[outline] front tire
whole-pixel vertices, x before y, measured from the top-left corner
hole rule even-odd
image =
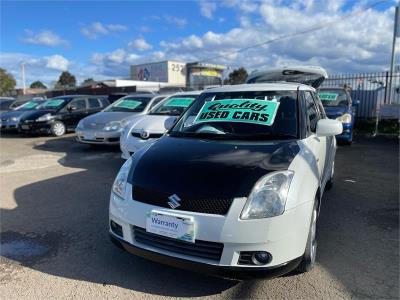
[[[310,271],[314,267],[316,262],[317,246],[317,230],[318,208],[318,199],[315,199],[314,205],[312,213],[310,227],[307,240],[306,248],[301,262],[297,268],[298,273],[304,273]]]
[[[51,129],[51,134],[54,136],[61,136],[65,134],[66,132],[66,127],[64,123],[60,121],[56,121],[52,124]]]

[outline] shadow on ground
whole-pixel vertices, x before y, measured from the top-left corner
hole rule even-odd
[[[37,149],[67,154],[60,162],[66,167],[82,169],[76,172],[27,185],[15,190],[14,196],[18,206],[13,210],[1,209],[2,229],[2,244],[11,244],[7,256],[13,261],[47,274],[84,281],[113,285],[150,294],[180,297],[206,296],[221,293],[234,287],[229,298],[248,298],[254,296],[255,290],[259,289],[260,282],[250,281],[242,283],[210,277],[153,263],[123,252],[111,244],[108,239],[108,199],[113,180],[122,162],[118,148],[96,148],[72,142],[73,136],[32,145]],[[319,264],[334,276],[356,297],[389,298],[398,295],[398,152],[398,141],[382,139],[374,140],[359,139],[350,147],[342,147],[338,150],[336,168],[336,180],[333,190],[324,196],[321,213],[319,233]],[[297,286],[302,278],[294,275]],[[291,284],[291,276],[286,284]]]

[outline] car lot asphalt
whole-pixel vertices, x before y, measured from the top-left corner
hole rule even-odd
[[[285,299],[399,299],[399,145],[397,139],[357,137],[352,147],[339,147],[337,152],[335,177],[333,189],[324,195],[319,223],[318,265],[309,273],[300,275],[292,274],[270,280],[234,281],[210,277],[157,264],[125,253],[110,243],[108,237],[108,200],[113,180],[123,162],[118,148],[96,148],[75,143],[73,134],[61,138],[3,135],[0,139],[0,218],[1,226],[0,267],[0,294],[2,299],[44,298],[115,299],[184,297]]]

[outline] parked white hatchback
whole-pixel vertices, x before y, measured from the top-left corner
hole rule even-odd
[[[315,264],[317,245],[317,223],[323,192],[330,186],[334,172],[334,161],[336,146],[335,135],[342,133],[342,123],[327,119],[320,101],[313,87],[304,84],[283,82],[227,86],[204,91],[168,132],[156,142],[143,147],[125,162],[116,178],[112,189],[109,211],[109,227],[111,239],[115,244],[132,253],[161,263],[227,277],[240,278],[259,276],[278,276],[297,268],[301,273],[310,270]]]
[[[164,134],[168,125],[169,124],[173,124],[176,120],[195,99],[200,95],[202,91],[189,91],[177,93],[165,99],[147,113],[148,114],[136,116],[130,119],[128,124],[124,128],[121,134],[120,141],[120,146],[122,154],[122,158],[127,159],[135,152],[149,143],[153,142]]]

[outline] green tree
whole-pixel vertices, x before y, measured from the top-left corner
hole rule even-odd
[[[94,79],[92,78],[88,78],[84,80],[83,81],[81,84],[81,86],[85,86],[90,85],[95,83]]]
[[[60,76],[57,83],[56,82],[56,87],[58,88],[75,87],[76,85],[76,77],[67,71],[63,71]]]
[[[245,83],[246,77],[247,79],[248,74],[245,68],[241,67],[239,68],[234,70],[229,74],[227,79],[224,80],[224,84],[230,84],[232,85]]]
[[[47,89],[47,86],[45,85],[40,81],[36,81],[32,83],[31,82],[30,88],[46,89]]]
[[[13,76],[6,71],[5,69],[1,68],[0,69],[0,95],[3,95],[10,91],[14,90],[15,86],[16,86],[16,82]]]

